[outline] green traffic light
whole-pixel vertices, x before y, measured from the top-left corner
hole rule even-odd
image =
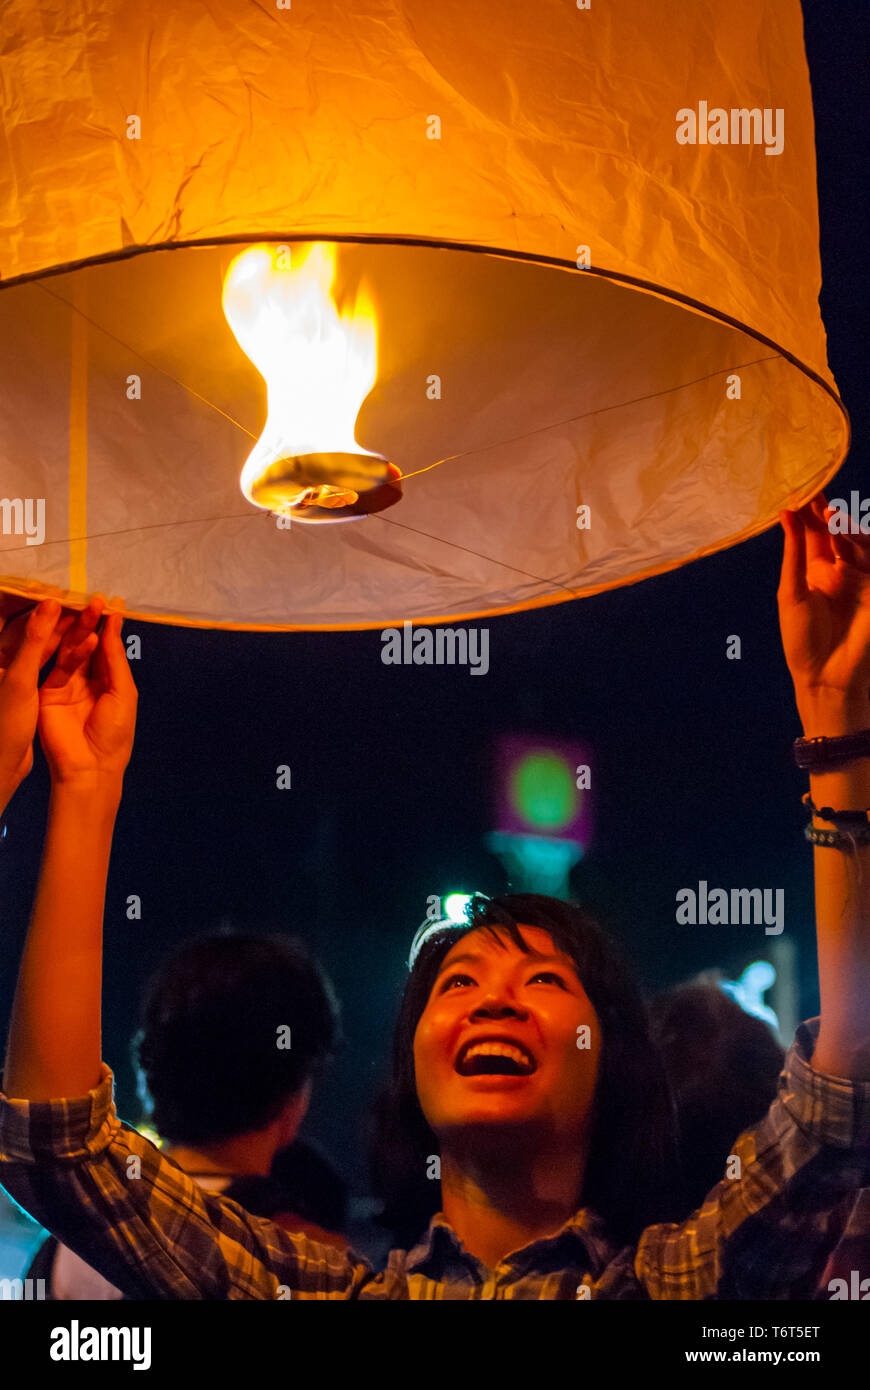
[[[526,754],[515,766],[510,776],[510,797],[513,808],[531,825],[542,831],[558,831],[573,821],[577,808],[577,794],[572,770],[563,758],[551,751],[542,750]]]

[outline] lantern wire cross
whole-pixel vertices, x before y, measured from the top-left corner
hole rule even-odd
[[[719,376],[777,359],[777,353],[705,374],[688,382],[606,406],[599,407],[565,419],[540,426],[509,439],[501,440],[486,446],[486,451],[507,446],[534,435],[596,415],[623,408],[682,390]],[[240,431],[255,440],[257,436],[220,407],[93,320],[77,306],[37,281],[35,287],[56,299],[82,318],[92,327],[171,381],[186,393],[219,414]],[[375,512],[376,519],[495,564],[542,584],[559,588],[576,597],[576,591],[553,577],[546,578],[532,574],[508,563],[443,537],[436,536]],[[173,526],[234,519],[255,519],[266,514],[248,510],[244,512],[158,523],[58,539],[50,544],[64,544],[73,540],[96,539],[125,534],[133,534]],[[402,484],[447,462],[459,460],[482,450],[478,448],[450,455],[401,476]],[[26,547],[6,547],[0,553],[9,553]]]

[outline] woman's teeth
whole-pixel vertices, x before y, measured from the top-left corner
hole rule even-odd
[[[491,1041],[484,1041],[467,1046],[461,1053],[456,1064],[456,1070],[465,1075],[484,1073],[529,1074],[536,1069],[535,1059],[522,1047],[507,1042]]]
[[[512,1058],[522,1065],[528,1065],[531,1061],[528,1055],[520,1048],[510,1045],[498,1043],[483,1043],[472,1046],[465,1054],[465,1061],[479,1055],[490,1056],[504,1056]]]

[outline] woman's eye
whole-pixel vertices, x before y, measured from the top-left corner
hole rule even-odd
[[[564,989],[567,988],[564,980],[558,975],[553,972],[543,971],[531,977],[529,984],[536,980],[542,979],[555,983]]]
[[[474,980],[469,975],[455,974],[448,977],[442,987],[442,992],[445,992],[452,988],[454,984],[458,983],[463,984],[475,984]]]

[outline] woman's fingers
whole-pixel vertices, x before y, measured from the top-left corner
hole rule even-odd
[[[97,633],[90,633],[77,646],[65,648],[59,652],[53,668],[43,683],[39,691],[41,706],[53,703],[64,703],[78,698],[85,692],[89,678],[89,668],[98,640]]]
[[[791,605],[803,601],[807,596],[806,571],[806,530],[799,512],[783,511],[778,515],[784,531],[783,559],[780,583],[777,596],[780,603]]]
[[[840,558],[864,572],[870,572],[870,536],[860,532],[853,534],[850,527],[849,533],[842,533],[838,528],[832,529],[830,525],[831,518],[838,515],[840,509],[831,507],[827,502],[824,493],[820,493],[811,503],[819,528],[823,527],[834,553],[835,558]]]
[[[0,625],[0,666],[8,666],[17,653],[27,632],[30,620],[41,612],[45,613],[45,605],[37,604],[4,620]],[[75,615],[62,615],[56,621],[50,640],[56,648],[63,634],[71,624]],[[56,611],[61,611],[58,603]]]
[[[115,613],[107,616],[101,639],[100,652],[101,669],[108,689],[128,698],[138,699],[138,692],[130,668],[121,634],[123,619],[121,614]]]
[[[824,517],[824,511],[819,510],[819,498],[801,508],[799,514],[805,526],[806,536],[806,555],[808,567],[818,562],[834,565],[836,558],[831,535]]]
[[[42,687],[55,688],[66,683],[72,673],[78,670],[86,659],[91,657],[96,647],[98,639],[96,630],[106,601],[101,595],[97,595],[77,614],[73,615],[73,621],[65,631],[60,642],[54,667]]]
[[[36,610],[32,608],[6,619],[0,631],[0,669],[8,667],[20,648],[30,614]]]
[[[105,600],[102,595],[95,595],[77,616],[73,624],[65,635],[64,647],[71,648],[77,647],[91,633],[95,632],[99,623],[105,604]]]
[[[833,546],[838,557],[864,573],[870,573],[870,538],[862,535],[842,534],[838,531],[830,532]],[[824,511],[826,526],[831,518],[837,514],[837,510],[827,506]]]
[[[102,595],[95,595],[81,612],[63,612],[58,600],[46,600],[11,617],[6,616],[0,627],[0,671],[10,671],[14,664],[19,675],[29,682],[56,651],[61,669],[69,669],[71,664],[80,664],[82,644],[97,629],[106,601]],[[71,653],[77,654],[74,662]]]
[[[824,594],[830,599],[842,598],[854,603],[856,593],[864,586],[863,575],[870,575],[870,546],[863,537],[841,534],[828,523],[837,511],[827,505],[824,494],[820,494],[796,513],[803,525],[807,575],[810,589]]]
[[[46,699],[52,700],[52,694],[64,689],[68,696],[74,676],[80,675],[85,679],[89,677],[88,667],[99,640],[96,629],[106,602],[102,595],[95,595],[82,611],[73,615],[73,621],[64,633],[59,646],[54,666],[41,687]]]
[[[89,661],[97,646],[99,638],[95,631],[85,636],[76,646],[68,646],[59,652],[55,665],[44,685],[56,685],[62,683],[61,679],[53,680],[56,675],[65,679],[79,669],[85,662]]]
[[[61,605],[55,600],[48,600],[39,604],[28,616],[17,650],[6,668],[6,680],[28,690],[36,688],[41,668],[57,645],[54,641],[55,626],[61,614]]]
[[[60,617],[44,645],[40,665],[44,665],[58,649],[65,634],[75,621],[75,614],[68,614]]]
[[[850,538],[835,533],[830,537],[836,558],[858,570],[870,570],[870,561],[853,542]]]

